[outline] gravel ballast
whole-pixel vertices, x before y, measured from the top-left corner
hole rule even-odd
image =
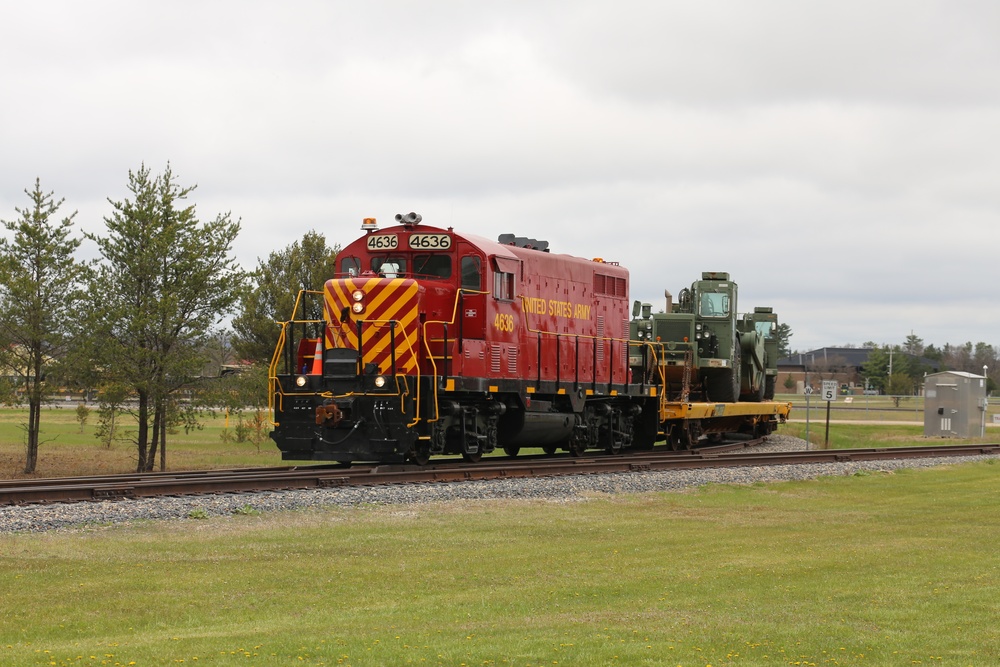
[[[993,455],[748,467],[565,476],[561,477],[398,485],[378,487],[353,487],[106,501],[96,502],[0,507],[0,533],[64,530],[154,520],[188,520],[239,513],[293,510],[331,506],[354,506],[366,504],[400,505],[436,501],[490,499],[535,499],[558,502],[581,501],[596,494],[636,493],[679,490],[711,483],[734,484],[808,479],[826,475],[849,475],[859,472],[886,472],[904,468],[917,468],[995,459]],[[754,451],[795,451],[805,449],[804,440],[778,434],[770,437],[767,443]]]

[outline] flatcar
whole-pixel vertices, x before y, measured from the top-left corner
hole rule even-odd
[[[724,406],[693,410],[668,401],[662,374],[644,372],[634,378],[629,356],[639,348],[655,367],[658,346],[630,335],[628,270],[616,262],[553,253],[545,241],[503,233],[496,241],[424,224],[419,214],[397,214],[396,225],[382,228],[370,217],[362,223],[363,236],[343,248],[337,256],[337,273],[318,291],[301,291],[292,318],[283,324],[269,371],[269,393],[274,427],[271,436],[287,460],[369,461],[426,463],[432,455],[453,454],[473,462],[499,448],[513,457],[524,447],[539,447],[550,454],[561,449],[578,456],[589,450],[650,449],[659,438],[679,447],[722,429],[769,432],[783,415],[772,403],[737,412]],[[323,320],[295,319],[307,299],[322,299]]]

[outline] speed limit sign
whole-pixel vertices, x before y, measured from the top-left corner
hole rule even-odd
[[[822,400],[829,401],[836,401],[837,386],[837,382],[833,380],[824,380],[822,383]]]

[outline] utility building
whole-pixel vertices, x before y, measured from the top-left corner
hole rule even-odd
[[[987,405],[986,377],[966,372],[946,371],[925,376],[924,386],[925,398],[924,433],[925,437],[949,437],[966,438],[979,437],[982,433],[984,416]]]

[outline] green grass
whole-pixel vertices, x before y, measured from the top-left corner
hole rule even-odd
[[[1000,662],[1000,639],[994,623],[1000,609],[1000,576],[995,560],[1000,523],[1000,467],[981,463],[946,468],[749,486],[711,486],[685,493],[590,498],[587,502],[493,501],[345,509],[152,523],[39,535],[0,536],[0,589],[4,611],[0,623],[0,663],[14,665],[399,665],[798,665],[986,665]]]
[[[134,472],[137,460],[134,419],[123,415],[121,432],[128,440],[113,443],[110,448],[104,447],[95,436],[97,420],[96,410],[92,410],[89,419],[82,429],[76,418],[76,403],[61,407],[46,407],[41,416],[41,439],[36,477],[47,477]],[[167,461],[169,470],[201,469],[219,467],[262,466],[281,465],[280,453],[268,437],[258,446],[250,442],[223,441],[222,433],[227,430],[231,435],[235,430],[235,418],[226,419],[225,413],[206,413],[199,418],[200,428],[186,432],[180,428],[167,436]],[[0,478],[23,477],[25,435],[22,426],[27,421],[27,409],[0,409]]]
[[[961,439],[924,438],[922,426],[898,424],[890,426],[871,424],[850,424],[831,422],[829,430],[829,448],[864,449],[873,448],[924,446],[941,446],[939,445],[997,442],[999,434],[992,430],[988,430],[985,438]],[[810,424],[809,440],[815,448],[824,448],[827,433],[825,420],[814,421]],[[800,420],[781,425],[777,433],[805,439],[806,424]]]
[[[898,409],[892,398],[887,396],[841,396],[831,403],[831,420],[843,421],[924,422],[924,397],[901,397]],[[802,395],[778,394],[775,400],[793,403],[793,416],[804,420],[807,406],[806,398]],[[825,419],[826,402],[814,394],[809,402],[811,419]],[[986,423],[992,425],[993,415],[1000,414],[1000,404],[991,404],[987,406]]]

